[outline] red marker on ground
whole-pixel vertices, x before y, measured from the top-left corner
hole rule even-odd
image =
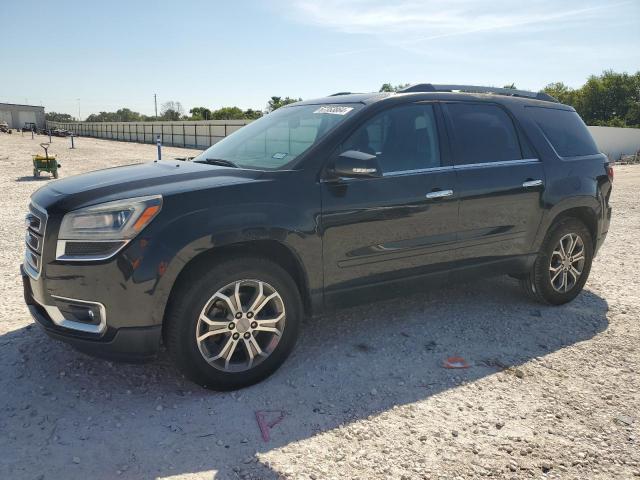
[[[257,422],[261,432],[263,440],[267,443],[270,439],[270,435],[269,431],[272,428],[283,420],[285,415],[285,411],[275,410],[269,410],[267,411],[256,411],[255,413]],[[267,419],[267,414],[278,414],[278,416],[275,420],[269,421]]]
[[[463,357],[448,357],[444,362],[443,367],[450,369],[462,369],[469,368],[470,366]]]

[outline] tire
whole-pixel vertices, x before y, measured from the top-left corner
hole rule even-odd
[[[591,233],[583,222],[575,218],[564,218],[553,224],[549,230],[531,271],[520,279],[520,283],[525,292],[533,299],[541,303],[555,305],[564,304],[574,299],[582,290],[588,278],[593,260],[593,243]],[[572,245],[575,251],[562,262],[562,249],[569,251],[572,239],[576,243]],[[570,268],[574,268],[581,273],[576,277],[575,272]],[[583,252],[584,259],[580,260],[580,251]],[[563,245],[560,249],[560,240],[563,240]],[[566,275],[566,283],[562,276]],[[580,239],[574,240],[574,236]]]
[[[303,314],[302,302],[297,286],[289,274],[277,264],[263,258],[242,257],[196,268],[186,273],[172,294],[165,320],[164,339],[171,358],[186,377],[203,387],[219,391],[239,389],[256,383],[266,378],[279,368],[291,352],[297,339]],[[258,305],[258,292],[261,287],[264,298],[277,294],[263,306]],[[240,299],[242,319],[237,317],[236,291]],[[280,331],[280,335],[270,331],[258,331],[263,328]],[[255,306],[255,317],[251,310]],[[283,318],[274,324],[276,318]],[[203,313],[208,322],[202,319]],[[240,337],[234,341],[234,335]]]

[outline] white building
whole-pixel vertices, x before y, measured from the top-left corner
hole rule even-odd
[[[24,127],[25,123],[34,123],[37,128],[45,129],[45,116],[44,107],[40,106],[0,103],[0,122],[6,122],[10,128],[18,129]]]

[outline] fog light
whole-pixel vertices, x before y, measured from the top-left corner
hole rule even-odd
[[[65,320],[82,323],[90,325],[99,325],[101,322],[101,313],[99,305],[70,301],[72,300],[64,300],[57,298],[55,301],[57,307]]]

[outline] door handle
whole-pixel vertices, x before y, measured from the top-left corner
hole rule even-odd
[[[430,192],[426,194],[426,198],[429,199],[434,199],[448,197],[453,195],[453,190],[448,189],[450,190],[439,190]]]
[[[539,179],[535,180],[528,180],[524,182],[523,182],[522,186],[525,188],[528,188],[535,187],[543,185],[543,181]]]

